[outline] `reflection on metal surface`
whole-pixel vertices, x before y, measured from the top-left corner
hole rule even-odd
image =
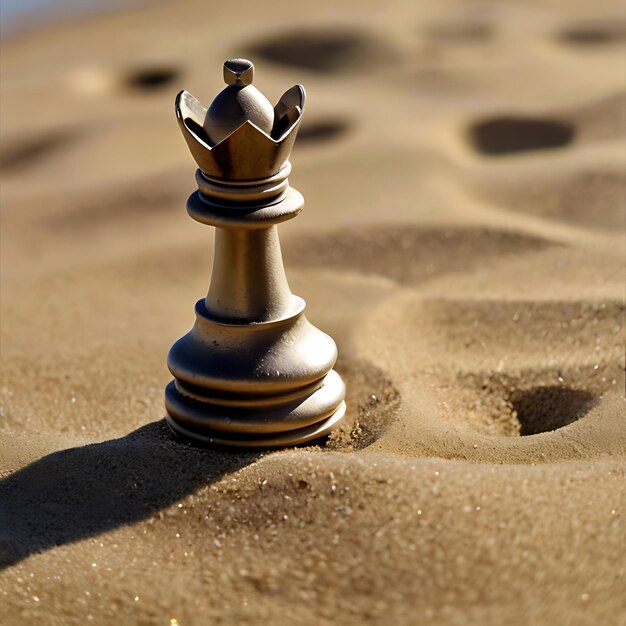
[[[326,435],[345,413],[345,385],[333,368],[338,353],[333,339],[310,324],[304,315],[305,302],[290,292],[283,266],[277,224],[296,216],[303,207],[303,196],[287,184],[291,168],[288,160],[304,109],[305,93],[301,85],[290,88],[274,108],[252,84],[254,65],[245,59],[232,59],[223,64],[226,87],[206,110],[185,90],[177,96],[175,106],[179,125],[199,168],[195,177],[199,188],[188,199],[187,210],[196,221],[216,227],[214,266],[208,295],[196,304],[196,321],[192,330],[173,345],[168,356],[168,366],[175,378],[166,388],[165,398],[168,424],[180,436],[202,443],[255,447],[295,445]]]

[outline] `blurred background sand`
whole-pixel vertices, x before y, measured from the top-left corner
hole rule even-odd
[[[10,624],[626,624],[624,332],[625,237],[625,11],[621,2],[336,2],[221,5],[196,1],[75,6],[43,2],[2,3],[0,142],[2,380],[0,390],[0,620]],[[184,87],[206,105],[222,87],[221,63],[231,56],[246,56],[256,63],[255,83],[273,102],[295,82],[307,88],[307,111],[292,156],[291,184],[305,195],[305,212],[279,229],[291,289],[306,299],[310,320],[338,340],[338,369],[347,381],[349,410],[344,426],[319,446],[260,454],[201,450],[175,443],[162,423],[167,350],[193,323],[193,305],[209,286],[213,233],[186,217],[185,200],[194,189],[194,165],[175,122],[172,99]]]

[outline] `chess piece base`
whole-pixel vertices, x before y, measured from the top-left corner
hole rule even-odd
[[[191,398],[180,392],[174,380],[166,387],[167,424],[177,436],[200,444],[255,448],[281,447],[302,444],[328,435],[345,414],[346,405],[343,399],[345,392],[344,384],[336,372],[332,369],[324,380],[321,386],[303,400],[269,412],[259,412],[255,410],[247,414],[240,409],[231,411],[226,407],[204,402]],[[290,429],[277,432],[268,429],[291,427]],[[223,428],[234,428],[230,433]],[[246,432],[241,431],[242,424]]]
[[[174,378],[165,391],[166,420],[173,431],[187,439],[201,443],[251,447],[276,447],[303,443],[326,435],[345,413],[345,385],[338,373],[332,369],[337,355],[335,343],[330,337],[309,323],[304,314],[305,303],[301,298],[288,294],[288,307],[281,317],[263,322],[249,323],[235,323],[215,317],[203,299],[196,302],[196,322],[192,330],[173,345],[168,357],[168,366]]]

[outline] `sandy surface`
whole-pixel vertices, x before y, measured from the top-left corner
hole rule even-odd
[[[626,430],[624,392],[624,75],[624,13],[620,2],[502,3],[323,2],[296,10],[287,2],[269,8],[250,2],[246,13],[197,1],[174,3],[62,25],[8,42],[1,50],[2,351],[0,475],[0,621],[9,624],[494,624],[626,624]],[[305,213],[280,229],[290,286],[308,301],[308,318],[337,339],[341,355],[337,367],[348,383],[348,415],[343,427],[321,446],[268,453],[209,452],[175,443],[162,422],[167,350],[192,325],[194,301],[207,290],[213,233],[187,217],[183,203],[194,188],[192,161],[174,119],[173,96],[183,87],[206,103],[221,87],[221,62],[234,55],[248,55],[256,63],[256,85],[273,100],[296,81],[308,88],[307,114],[292,157],[291,184],[305,194]]]

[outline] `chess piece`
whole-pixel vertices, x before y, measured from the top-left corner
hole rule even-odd
[[[237,446],[276,447],[302,443],[326,435],[345,414],[345,385],[333,368],[338,353],[333,339],[316,328],[304,316],[305,301],[290,292],[283,265],[276,225],[297,215],[303,207],[303,196],[288,185],[289,157],[304,110],[305,92],[298,84],[287,91],[274,108],[252,84],[254,64],[244,59],[232,59],[223,64],[226,86],[206,111],[192,95],[183,90],[176,98],[175,108],[181,131],[199,168],[196,173],[197,190],[188,198],[187,211],[194,220],[216,227],[214,264],[208,295],[195,304],[196,321],[192,330],[173,345],[168,356],[168,366],[175,379],[166,388],[167,423],[176,434],[196,442]]]

